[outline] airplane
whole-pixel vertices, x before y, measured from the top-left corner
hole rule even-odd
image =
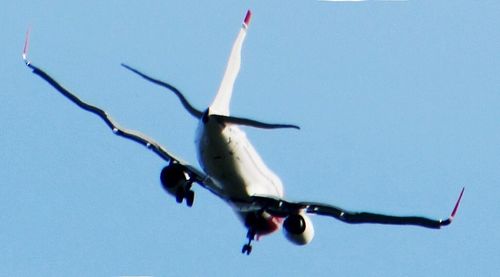
[[[79,107],[100,117],[115,134],[145,146],[161,158],[167,163],[160,173],[160,182],[165,191],[175,197],[177,203],[185,202],[189,208],[193,205],[195,195],[192,189],[192,184],[198,184],[229,204],[247,229],[247,241],[240,251],[248,256],[252,250],[252,242],[262,236],[271,234],[282,228],[286,239],[297,245],[306,245],[314,238],[314,228],[309,214],[332,217],[346,223],[353,224],[370,223],[374,224],[411,225],[437,229],[450,224],[456,215],[465,187],[461,191],[450,216],[446,219],[439,220],[418,216],[398,216],[367,212],[358,212],[346,210],[332,205],[312,202],[296,202],[285,200],[282,183],[279,177],[268,168],[239,126],[267,129],[278,129],[285,128],[300,129],[297,125],[289,124],[266,123],[246,118],[231,116],[229,107],[234,84],[240,68],[242,46],[253,14],[248,10],[232,48],[222,81],[213,101],[206,110],[196,109],[177,88],[167,83],[151,77],[125,64],[121,65],[146,80],[169,90],[175,94],[189,114],[199,120],[195,140],[198,160],[201,170],[177,157],[153,139],[139,132],[121,127],[106,111],[83,101],[65,88],[43,70],[31,63],[27,56],[29,45],[30,29],[27,33],[22,58],[26,65],[37,75],[47,82],[56,90]]]

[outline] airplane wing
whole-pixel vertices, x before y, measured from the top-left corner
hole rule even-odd
[[[153,139],[137,131],[128,129],[122,127],[105,111],[100,108],[87,103],[83,101],[65,88],[43,70],[34,65],[27,59],[27,55],[29,40],[29,32],[28,30],[24,50],[22,56],[25,63],[29,68],[33,70],[33,73],[39,76],[47,82],[59,92],[78,106],[83,109],[100,117],[113,132],[115,134],[143,145],[152,151],[165,161],[171,163],[173,162],[182,165],[188,172],[193,181],[197,183],[222,199],[226,199],[225,195],[223,192],[215,183],[211,178],[200,170],[184,161],[169,151]]]
[[[427,228],[438,229],[444,226],[451,224],[457,211],[465,188],[463,188],[451,214],[447,219],[442,220],[416,216],[397,216],[366,212],[356,212],[350,211],[331,205],[319,203],[307,202],[290,202],[278,198],[258,196],[251,197],[249,200],[244,200],[232,199],[242,211],[265,211],[274,216],[281,217],[287,217],[288,215],[295,214],[302,212],[332,217],[346,223],[353,224],[369,223],[374,224],[403,225],[410,225],[419,226]]]

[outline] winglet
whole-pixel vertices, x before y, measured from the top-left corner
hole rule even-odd
[[[465,189],[465,187],[464,187],[461,192],[457,201],[451,214],[449,218],[443,221],[440,221],[439,227],[440,226],[446,226],[450,224],[453,220],[455,216],[459,206],[461,200]]]
[[[247,28],[248,28],[251,18],[252,13],[251,10],[248,10],[245,17],[243,24],[244,27]]]
[[[29,43],[31,28],[28,28],[26,35],[24,47],[22,55],[23,60],[28,66],[30,65],[30,61],[27,59],[27,55],[29,48]]]
[[[461,200],[465,189],[465,188],[464,186],[457,201],[453,210],[451,214],[450,219],[451,221],[454,218],[459,206]]]

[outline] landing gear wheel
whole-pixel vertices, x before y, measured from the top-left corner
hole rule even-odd
[[[183,200],[185,196],[185,192],[183,188],[178,188],[178,190],[177,190],[175,195],[176,199],[176,202],[180,204]]]
[[[186,203],[188,207],[192,207],[193,203],[194,203],[194,199],[195,195],[194,191],[190,190],[188,191],[187,191],[185,196],[186,200]]]
[[[249,244],[245,244],[242,249],[242,254],[250,255],[250,254],[252,250],[252,246]]]
[[[252,250],[251,242],[254,240],[256,233],[251,229],[249,229],[247,234],[248,242],[248,243],[243,246],[242,250],[242,254],[250,255],[250,254]]]

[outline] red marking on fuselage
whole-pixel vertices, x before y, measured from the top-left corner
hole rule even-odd
[[[259,230],[259,231],[256,235],[256,240],[259,240],[261,236],[267,235],[279,230],[284,220],[284,218],[271,216],[266,220],[267,224],[267,228],[264,230]]]

